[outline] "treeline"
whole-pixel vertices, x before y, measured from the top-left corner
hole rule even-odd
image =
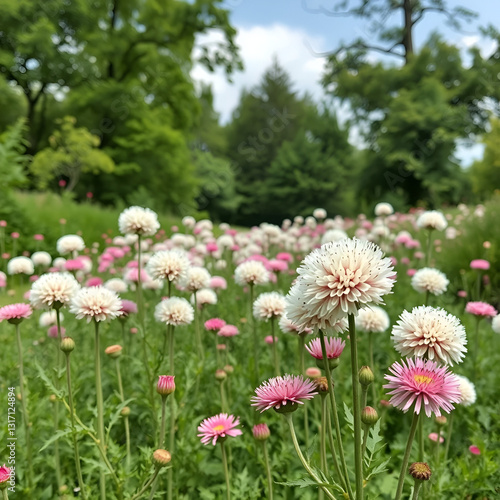
[[[207,211],[213,218],[248,225],[265,220],[275,222],[322,206],[332,214],[355,215],[383,198],[402,210],[418,203],[429,206],[481,200],[500,187],[499,135],[500,65],[499,33],[491,27],[486,34],[496,42],[496,50],[485,59],[476,47],[468,51],[466,63],[459,49],[434,36],[417,52],[406,41],[403,64],[368,61],[369,45],[356,45],[331,53],[323,76],[324,100],[320,104],[298,90],[276,60],[255,88],[245,89],[229,123],[222,125],[214,109],[211,89],[193,82],[189,73],[195,62],[212,69],[223,67],[229,75],[241,67],[228,12],[218,0],[154,2],[134,0],[83,2],[44,1],[12,2],[0,5],[0,171],[3,192],[0,213],[9,210],[7,191],[11,186],[72,192],[77,199],[92,198],[104,204],[138,204],[183,214],[196,210]],[[484,159],[465,171],[455,157],[458,143],[485,142]],[[215,31],[223,34],[218,44],[195,48],[195,37]],[[339,123],[339,103],[349,106],[349,119]]]

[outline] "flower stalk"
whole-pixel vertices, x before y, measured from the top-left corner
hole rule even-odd
[[[400,500],[402,493],[407,469],[410,455],[415,434],[418,424],[419,420],[419,414],[414,413],[409,435],[404,455],[399,479],[396,493],[395,500]]]

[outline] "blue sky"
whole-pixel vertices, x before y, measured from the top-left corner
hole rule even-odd
[[[319,101],[324,94],[319,83],[323,70],[325,59],[317,55],[335,49],[341,41],[348,42],[367,34],[368,23],[351,18],[328,17],[316,12],[319,6],[327,8],[335,4],[334,0],[226,0],[225,5],[231,12],[231,22],[238,30],[237,41],[245,67],[244,71],[233,76],[233,83],[228,83],[222,71],[211,74],[200,67],[195,67],[192,72],[193,78],[213,84],[215,109],[221,114],[221,122],[227,122],[238,102],[243,87],[250,88],[258,83],[263,73],[270,65],[275,55],[289,73],[297,91],[310,93]],[[447,40],[465,49],[472,45],[478,45],[486,55],[495,48],[493,44],[480,35],[479,27],[490,23],[500,29],[500,10],[498,0],[455,1],[449,0],[448,5],[466,7],[478,13],[478,18],[458,32],[446,26],[445,17],[431,12],[416,28],[415,39],[417,50],[428,38],[433,31],[437,31]],[[482,154],[481,146],[470,148],[461,148],[460,155],[465,165]],[[208,36],[208,41],[217,39],[217,33]],[[373,52],[371,57],[375,59],[384,57]],[[398,62],[397,58],[385,58],[389,61]],[[355,134],[351,142],[356,141]]]

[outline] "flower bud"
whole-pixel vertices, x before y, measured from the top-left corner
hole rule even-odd
[[[49,401],[52,403],[56,402],[57,399],[55,394],[51,394],[49,397]]]
[[[120,413],[121,413],[121,416],[126,417],[128,417],[129,416],[131,412],[130,407],[126,406],[124,407],[123,407]]]
[[[171,454],[166,450],[162,449],[158,449],[153,452],[152,462],[159,468],[164,467],[171,461]]]
[[[310,367],[308,368],[307,368],[305,373],[307,377],[312,378],[310,379],[315,379],[319,377],[321,377],[321,370],[315,367]]]
[[[410,475],[416,480],[426,481],[430,479],[431,475],[431,470],[428,464],[423,462],[416,462],[410,465],[409,471]]]
[[[220,382],[224,381],[227,377],[227,376],[226,372],[222,369],[217,369],[215,373],[215,378]]]
[[[175,391],[175,385],[174,376],[160,375],[157,384],[157,393],[163,396],[167,396]]]
[[[340,362],[340,358],[338,357],[336,358],[329,358],[327,359],[328,363],[330,369],[333,370],[338,367]],[[321,369],[325,369],[324,359],[319,359],[315,359],[317,367]]]
[[[105,354],[107,354],[110,358],[115,359],[121,356],[122,350],[122,346],[118,345],[111,345],[105,349]]]
[[[364,424],[369,426],[373,425],[377,422],[379,417],[377,412],[373,407],[367,406],[362,410],[361,416],[361,420]]]
[[[4,464],[0,469],[0,490],[6,489],[10,480],[11,469]]]
[[[254,438],[259,441],[263,441],[267,440],[270,436],[270,431],[266,423],[263,423],[254,425],[252,430]]]
[[[359,377],[359,383],[364,386],[369,386],[374,380],[374,375],[370,367],[366,366],[362,366],[360,370],[358,375]]]
[[[438,416],[440,417],[436,417],[435,420],[436,424],[440,427],[445,426],[447,422],[447,418],[444,416]]]
[[[70,337],[65,337],[61,340],[60,347],[61,351],[65,353],[66,354],[68,354],[73,351],[75,347],[75,343],[73,339]]]
[[[234,371],[234,367],[231,365],[225,365],[224,368],[223,368],[227,375],[229,375],[233,373]]]
[[[326,377],[319,377],[313,380],[316,385],[317,389],[320,394],[320,395],[324,395],[328,393],[329,389],[329,386],[328,381]]]

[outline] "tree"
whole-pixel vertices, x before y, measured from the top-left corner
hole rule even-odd
[[[328,9],[322,5],[314,8],[309,8],[307,0],[303,0],[303,4],[306,10],[333,17],[357,17],[369,21],[370,25],[366,31],[366,38],[359,38],[348,44],[342,44],[330,54],[330,62],[333,67],[338,60],[363,57],[369,51],[381,52],[402,59],[407,64],[415,51],[414,36],[414,31],[417,25],[430,13],[437,13],[443,15],[451,26],[457,29],[461,28],[461,22],[468,22],[477,15],[469,10],[462,7],[449,8],[445,0],[344,0],[336,1],[332,9]],[[387,26],[387,20],[396,18],[400,21],[396,25]],[[372,43],[374,38],[379,44]]]
[[[45,189],[55,177],[65,177],[68,181],[65,190],[72,191],[76,186],[82,173],[88,173],[97,174],[101,172],[112,173],[115,168],[114,162],[107,153],[97,148],[100,142],[98,137],[92,134],[85,128],[75,128],[76,118],[68,116],[59,121],[60,128],[49,139],[50,147],[42,150],[35,155],[30,166],[30,171],[35,176],[38,188]]]

